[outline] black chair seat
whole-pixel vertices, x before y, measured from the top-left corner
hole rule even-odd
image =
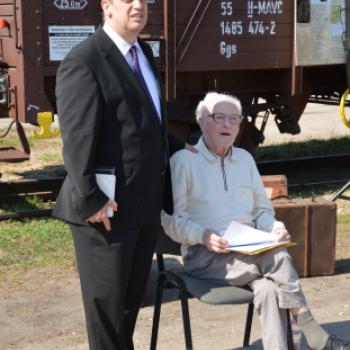
[[[252,291],[248,287],[244,287],[228,286],[209,281],[204,280],[200,280],[200,283],[198,278],[192,277],[185,272],[176,272],[176,275],[182,278],[185,283],[187,288],[187,292],[201,301],[205,303],[212,304],[239,304],[252,303],[254,295]],[[172,283],[178,286],[176,280],[171,278],[168,276],[168,280]]]

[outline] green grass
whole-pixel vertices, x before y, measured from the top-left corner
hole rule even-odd
[[[74,255],[74,251],[72,239],[68,223],[48,217],[46,218],[28,218],[17,220],[0,221],[0,282],[21,283],[21,276],[29,269],[35,267],[55,266],[67,268],[72,266]],[[24,202],[0,203],[0,213],[18,211],[52,208],[51,202],[45,202],[40,198],[34,196],[32,197],[27,197]]]
[[[350,215],[338,215],[337,218],[337,234],[348,233],[350,230]]]
[[[350,137],[346,137],[334,138],[336,137],[327,140],[311,139],[306,141],[298,142],[291,141],[284,144],[265,146],[259,146],[253,154],[255,161],[276,160],[318,156],[335,154],[350,153]]]
[[[50,201],[46,202],[43,202],[42,198],[38,198],[37,196],[30,196],[26,197],[25,201],[11,202],[6,202],[0,203],[0,213],[12,212],[19,211],[24,211],[40,209],[47,209],[52,208],[52,205]]]
[[[58,137],[50,139],[37,139],[32,136],[29,129],[26,132],[27,139],[30,146],[31,152],[30,160],[19,164],[7,164],[2,168],[0,164],[1,171],[6,177],[6,179],[27,179],[40,178],[59,177],[64,174],[64,170],[62,152],[62,141],[61,137]],[[18,136],[15,130],[11,129],[8,135],[4,138],[0,140],[0,148],[11,147],[22,149]]]
[[[20,148],[21,146],[19,139],[17,136],[18,135],[9,135],[4,138],[0,138],[0,148],[12,147],[16,148]]]
[[[31,135],[31,130],[25,130],[27,140],[31,150],[41,150],[42,148],[44,151],[46,147],[61,149],[62,147],[62,141],[61,136],[56,137],[51,139],[38,139]],[[0,148],[11,147],[18,148],[22,147],[18,136],[16,131],[14,127],[12,127],[7,136],[3,138],[0,138]],[[6,130],[4,129],[0,129],[0,135]],[[38,129],[35,130],[38,131]]]
[[[342,184],[338,186],[334,185],[326,186],[322,187],[324,188],[304,189],[300,191],[293,191],[289,190],[289,195],[296,199],[305,199],[313,197],[311,196],[320,197],[324,197],[329,198],[338,192],[342,186]],[[344,195],[350,196],[350,191],[345,191]]]
[[[17,281],[19,277],[29,269],[33,267],[58,266],[63,267],[71,267],[74,256],[74,250],[69,225],[62,221],[49,218],[38,218],[34,219],[25,219],[22,221],[12,221],[10,220],[6,223],[0,223],[0,282],[6,281],[11,282]]]
[[[258,162],[260,161],[277,160],[308,157],[338,154],[350,153],[350,137],[343,137],[337,138],[335,137],[328,140],[312,139],[300,142],[290,142],[283,144],[259,147],[253,154],[254,159]],[[333,181],[338,180],[350,181],[350,165],[345,163],[343,167],[332,167],[325,165],[319,167],[311,170],[306,170],[300,167],[285,174],[288,180],[288,184],[301,184]],[[306,198],[314,194],[321,196],[330,192],[335,192],[339,190],[342,185],[337,185],[325,186],[322,190],[318,189],[316,190],[310,189],[304,190],[300,193],[290,193],[299,197]]]
[[[36,157],[37,160],[48,162],[57,161],[61,159],[62,157],[62,152],[58,153],[59,152],[44,152]]]

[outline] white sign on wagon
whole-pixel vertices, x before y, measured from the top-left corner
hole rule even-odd
[[[55,6],[61,10],[81,10],[88,4],[87,0],[55,0],[54,2]]]
[[[61,61],[67,54],[71,49],[80,43],[96,31],[94,26],[49,26],[49,51],[50,61]]]

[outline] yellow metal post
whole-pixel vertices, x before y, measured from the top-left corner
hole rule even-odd
[[[49,131],[53,121],[51,112],[45,112],[43,113],[38,113],[38,123],[41,129],[41,132],[37,133],[36,131],[32,131],[32,136],[39,139],[50,138],[57,137],[60,133],[60,129],[58,128],[53,132]]]
[[[345,125],[349,128],[350,128],[350,121],[347,120],[345,114],[345,110],[344,110],[346,99],[349,93],[349,87],[344,93],[342,96],[340,103],[340,111],[341,117]]]

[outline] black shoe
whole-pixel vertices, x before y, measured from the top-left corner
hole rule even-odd
[[[328,338],[326,343],[323,349],[321,350],[350,350],[350,343],[333,335],[330,335]],[[312,350],[308,345],[307,348],[308,350]]]
[[[324,346],[323,350],[350,350],[350,343],[333,335],[330,335],[328,339],[327,340],[325,347]]]

